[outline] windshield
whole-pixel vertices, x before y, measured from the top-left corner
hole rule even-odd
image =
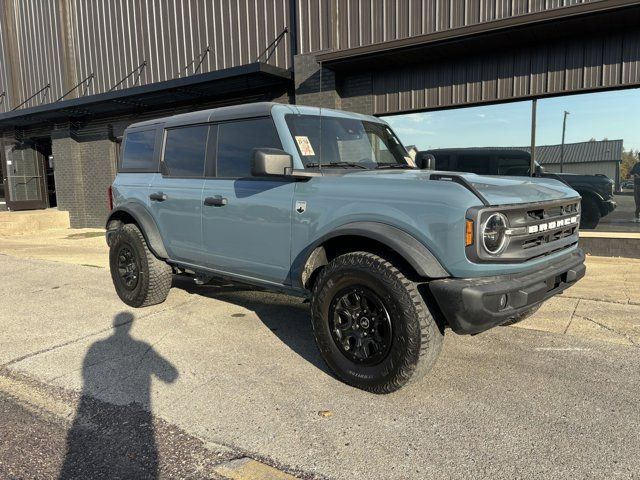
[[[327,116],[297,115],[290,114],[285,117],[288,125],[305,168],[317,168],[321,166],[331,166],[349,168],[391,168],[395,167],[412,168],[412,162],[405,149],[390,128],[385,124],[350,118],[331,117]]]

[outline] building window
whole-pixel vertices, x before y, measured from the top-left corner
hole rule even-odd
[[[238,178],[251,176],[251,161],[254,148],[282,148],[275,126],[270,118],[260,118],[220,124],[218,134],[217,167],[217,176],[225,178]]]
[[[177,177],[203,177],[209,128],[206,124],[195,126],[167,129],[163,161],[165,173],[170,176]]]

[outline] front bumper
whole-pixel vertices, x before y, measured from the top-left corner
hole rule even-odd
[[[506,322],[510,318],[540,303],[570,287],[585,275],[584,254],[582,250],[578,249],[560,260],[540,269],[516,274],[466,279],[445,279],[430,281],[429,288],[451,328],[458,334],[475,334]],[[500,306],[501,296],[504,300],[506,294],[506,305]]]

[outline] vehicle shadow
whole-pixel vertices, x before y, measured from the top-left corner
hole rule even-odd
[[[67,450],[59,476],[61,480],[85,478],[131,478],[152,479],[157,478],[159,461],[151,409],[151,384],[153,376],[166,383],[173,383],[178,377],[178,371],[170,362],[157,353],[151,345],[129,336],[135,316],[128,312],[121,312],[114,317],[112,335],[91,345],[84,358],[82,370],[83,380],[83,389],[73,423],[67,435]]]
[[[253,311],[267,328],[281,341],[289,348],[315,367],[326,373],[331,373],[322,358],[316,345],[310,320],[309,304],[304,302],[303,299],[280,294],[257,290],[253,287],[222,282],[203,286],[196,285],[193,280],[187,277],[174,276],[172,286],[190,293],[233,304]]]

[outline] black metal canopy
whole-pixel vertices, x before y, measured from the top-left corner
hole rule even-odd
[[[160,82],[88,96],[70,99],[0,114],[0,128],[24,127],[70,120],[94,119],[123,115],[131,115],[170,108],[216,101],[224,99],[231,101],[237,98],[238,104],[259,93],[272,91],[278,94],[292,85],[292,75],[290,71],[260,62],[251,64]]]
[[[585,3],[528,14],[522,15],[426,34],[341,50],[330,51],[316,55],[316,60],[332,70],[352,72],[364,69],[379,69],[438,60],[490,51],[491,52],[520,45],[536,45],[556,39],[579,36],[587,39],[592,35],[601,32],[619,31],[624,28],[636,28],[640,21],[640,3],[636,0],[601,0],[593,2]]]

